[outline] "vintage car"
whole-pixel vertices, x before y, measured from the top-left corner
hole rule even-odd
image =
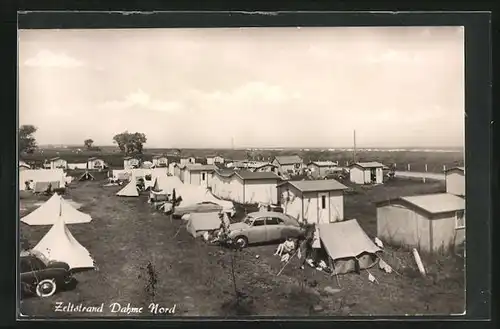
[[[62,288],[74,281],[68,264],[63,262],[48,261],[43,255],[32,251],[22,253],[20,259],[20,275],[22,292],[31,294],[35,294],[40,297],[50,297],[56,292],[58,288]]]
[[[230,224],[229,229],[229,238],[237,243],[242,247],[246,247],[250,244],[259,243],[283,241],[290,237],[293,238],[303,237],[305,234],[305,229],[303,229],[295,219],[281,212],[269,212],[261,211],[248,214],[242,222]]]

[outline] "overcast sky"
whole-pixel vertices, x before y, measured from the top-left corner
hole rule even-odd
[[[19,124],[32,124],[38,127],[36,137],[39,144],[82,144],[85,139],[92,138],[97,145],[110,145],[115,134],[126,130],[144,132],[148,139],[146,147],[231,147],[232,136],[236,147],[351,147],[355,128],[359,147],[427,147],[462,146],[464,138],[464,35],[462,27],[331,28],[164,29],[84,30],[19,30]]]

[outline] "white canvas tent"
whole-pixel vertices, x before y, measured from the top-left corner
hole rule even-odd
[[[319,225],[319,233],[322,245],[327,254],[333,261],[333,270],[338,274],[342,274],[354,271],[357,266],[360,270],[369,268],[377,263],[378,259],[376,253],[382,250],[370,239],[359,225],[356,219],[350,220]]]
[[[134,169],[130,169],[131,176],[133,179],[137,179],[142,178],[144,179],[146,175],[151,175],[152,173],[152,169],[138,168]]]
[[[183,184],[181,180],[176,176],[162,176],[164,175],[156,177],[155,181],[152,187],[154,191],[162,191],[163,194],[172,194],[173,190],[174,189],[178,189],[183,186]]]
[[[133,180],[132,180],[123,188],[120,191],[116,193],[117,196],[132,197],[138,197],[139,195],[136,184],[137,183]]]
[[[168,174],[168,168],[155,168],[151,170],[151,172],[152,180],[151,178],[152,184],[154,184],[157,178],[160,177],[166,177]]]
[[[210,213],[192,213],[187,220],[186,228],[189,233],[195,238],[201,236],[206,232],[210,232],[219,229],[221,224],[221,220],[219,217],[219,213],[215,212]],[[224,219],[225,224],[229,226],[229,220],[226,216]]]
[[[71,269],[80,268],[94,268],[94,262],[87,249],[78,242],[71,233],[61,217],[57,217],[56,221],[52,227],[33,249],[34,251],[42,253],[46,258],[52,261],[58,261],[67,263]]]
[[[31,169],[27,170],[19,171],[19,190],[25,190],[26,186],[25,182],[29,181],[33,181],[33,183],[42,182],[59,182],[59,186],[61,187],[65,186],[66,180],[65,178],[66,176],[63,169]]]
[[[60,217],[63,221],[65,224],[73,224],[88,223],[92,221],[91,216],[81,212],[76,209],[68,202],[56,193],[53,196],[38,208],[26,216],[21,219],[21,221],[29,225],[51,225],[56,223]]]
[[[192,205],[204,202],[209,202],[217,204],[223,207],[223,212],[231,212],[234,210],[234,206],[232,202],[218,199],[212,195],[210,191],[202,186],[193,185],[185,184],[176,188],[176,196],[183,199],[177,207],[193,206]]]
[[[124,170],[126,169],[119,170],[115,169],[112,171],[112,175],[115,180],[129,180],[131,176],[131,174],[130,170]]]

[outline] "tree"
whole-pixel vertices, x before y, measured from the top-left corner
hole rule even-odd
[[[38,128],[33,125],[22,125],[19,129],[19,150],[22,154],[23,152],[32,154],[37,147],[36,140],[34,137],[35,132],[36,133],[37,129]]]
[[[136,133],[130,133],[127,131],[121,133],[114,136],[113,139],[113,143],[117,144],[121,151],[128,155],[131,154],[142,154],[143,148],[143,144],[146,144],[147,139],[144,133],[134,132]]]
[[[91,139],[87,139],[84,141],[84,145],[87,149],[91,149],[93,146],[94,141]]]

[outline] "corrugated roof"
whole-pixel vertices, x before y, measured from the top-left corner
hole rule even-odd
[[[288,181],[280,185],[290,184],[299,190],[303,192],[314,192],[340,190],[348,189],[346,188],[348,187],[333,179],[327,180],[314,180],[292,181]]]
[[[291,164],[302,163],[303,160],[297,155],[294,155],[290,156],[276,156],[275,159],[277,160],[279,164],[284,165]]]
[[[465,209],[465,199],[455,195],[446,193],[441,193],[439,194],[432,194],[415,196],[401,197],[401,199],[422,209],[432,214],[436,214],[457,211]]]
[[[189,164],[185,166],[185,170],[186,169],[190,171],[204,171],[208,170],[208,171],[217,169],[215,165],[214,165],[192,164]]]
[[[351,166],[355,165],[359,166],[363,168],[373,168],[384,167],[386,166],[378,162],[358,162],[356,163],[351,165]]]
[[[311,164],[314,164],[320,167],[331,166],[337,166],[338,164],[337,162],[329,161],[312,161]]]
[[[254,172],[245,170],[241,170],[234,173],[239,176],[241,179],[246,180],[269,179],[282,180],[279,176],[274,173],[270,172]]]
[[[235,172],[235,170],[230,168],[218,168],[214,171],[221,176],[228,177],[234,174]]]

